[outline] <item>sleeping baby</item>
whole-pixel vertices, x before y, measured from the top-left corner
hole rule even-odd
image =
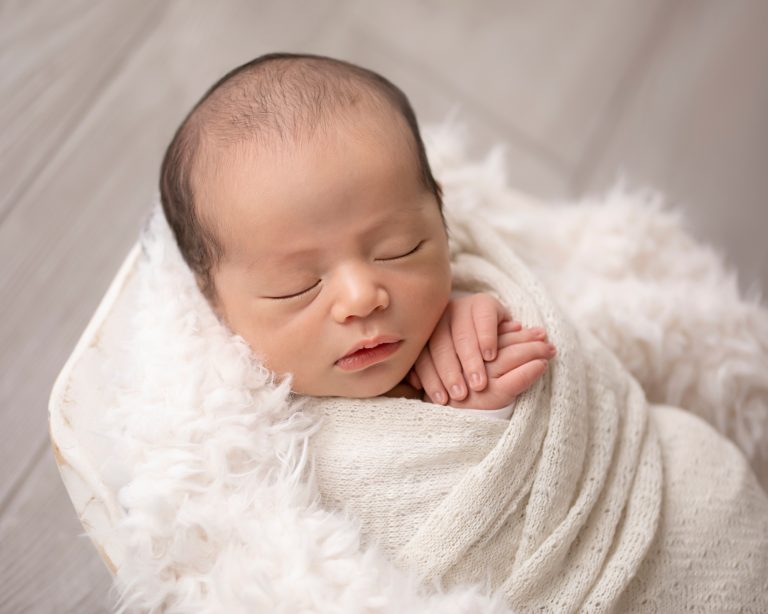
[[[233,70],[212,86],[183,122],[166,152],[161,171],[161,197],[164,211],[184,257],[207,300],[221,321],[244,339],[272,372],[292,375],[292,391],[303,395],[363,398],[383,395],[416,398],[464,410],[486,410],[508,418],[512,401],[542,375],[555,352],[542,328],[523,328],[496,298],[486,293],[460,295],[452,290],[448,227],[443,216],[441,190],[432,175],[413,110],[403,92],[376,73],[341,61],[313,55],[269,54]]]
[[[209,90],[180,125],[166,153],[161,170],[161,200],[165,216],[199,288],[218,319],[243,340],[270,371],[285,378],[278,387],[267,370],[254,371],[244,343],[225,334],[197,294],[168,312],[204,307],[182,348],[202,347],[223,358],[221,371],[206,360],[189,360],[193,382],[154,378],[153,369],[131,369],[153,378],[118,408],[127,422],[134,478],[120,491],[135,560],[144,562],[144,586],[127,567],[126,582],[148,596],[174,590],[175,605],[231,597],[234,607],[200,607],[199,611],[330,611],[310,604],[325,599],[390,611],[499,611],[470,606],[442,590],[471,584],[495,590],[515,612],[578,612],[713,611],[768,611],[768,500],[738,451],[710,427],[680,409],[649,403],[641,386],[613,352],[584,327],[577,327],[502,233],[470,207],[443,210],[442,193],[431,172],[413,110],[400,90],[373,72],[326,57],[282,54],[263,56],[228,73]],[[136,356],[154,355],[169,328],[142,318],[143,338],[152,341]],[[415,581],[440,593],[430,607],[416,607]],[[558,362],[542,377],[555,351],[547,336],[558,342]],[[390,563],[408,577],[389,584]],[[379,566],[369,554],[374,547],[389,560]],[[149,305],[164,309],[151,284]]]

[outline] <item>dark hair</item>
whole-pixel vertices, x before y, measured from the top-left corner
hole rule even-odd
[[[200,157],[202,141],[209,136],[227,144],[254,140],[297,138],[302,131],[312,131],[341,107],[354,105],[365,95],[367,101],[379,107],[389,106],[403,118],[413,138],[423,184],[436,196],[442,217],[442,192],[431,171],[415,114],[405,94],[388,80],[374,72],[341,60],[310,54],[274,53],[261,56],[230,71],[209,88],[184,119],[165,152],[160,171],[160,193],[163,210],[184,259],[195,275],[199,287],[209,301],[216,302],[216,292],[211,271],[223,255],[222,244],[210,226],[203,221],[193,188],[193,179]]]

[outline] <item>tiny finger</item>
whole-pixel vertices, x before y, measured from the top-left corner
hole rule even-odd
[[[556,350],[553,345],[542,341],[525,341],[505,346],[499,351],[499,357],[491,363],[487,364],[489,377],[500,377],[504,374],[525,364],[536,359],[548,360],[554,357]]]
[[[407,380],[411,386],[418,390],[418,389],[422,389],[422,385],[417,373],[414,369],[411,369],[407,378]]]
[[[513,332],[521,330],[523,328],[521,323],[517,321],[509,320],[504,320],[499,323],[498,330],[498,334],[502,334],[506,332]]]
[[[455,351],[461,364],[464,379],[471,389],[475,391],[482,391],[487,385],[486,369],[481,349],[482,336],[488,332],[480,333],[481,329],[495,326],[495,312],[489,312],[494,319],[484,324],[478,324],[477,315],[473,310],[472,303],[466,302],[461,307],[457,306],[451,328]],[[466,397],[462,395],[461,397],[454,397],[455,400],[460,400]],[[498,334],[494,331],[490,333],[496,338]]]
[[[539,332],[543,329],[533,329],[530,328],[517,331],[503,333],[499,337],[499,348],[501,348],[516,344],[537,341],[547,343],[546,334]]]
[[[462,370],[462,366],[456,352],[456,347],[469,342],[466,329],[455,330],[453,323],[449,325],[447,319],[443,318],[438,323],[428,343],[429,350],[434,368],[444,388],[453,400],[463,400],[468,393]],[[453,318],[458,317],[453,312]]]
[[[429,352],[422,352],[414,366],[423,388],[434,402],[438,404],[445,405],[448,401],[447,392],[443,386]]]
[[[547,368],[548,364],[546,360],[538,359],[528,362],[512,370],[500,377],[497,381],[507,392],[511,396],[516,396],[526,391],[543,375]]]
[[[486,361],[492,360],[496,356],[497,350],[499,323],[505,319],[503,308],[494,297],[487,296],[487,300],[479,301],[471,305],[471,318],[474,326],[477,342],[482,353],[481,358]]]

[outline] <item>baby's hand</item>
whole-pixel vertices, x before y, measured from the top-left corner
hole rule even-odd
[[[499,349],[497,358],[486,364],[488,372],[488,385],[483,391],[471,391],[462,401],[450,400],[451,407],[482,410],[500,409],[512,403],[518,395],[524,392],[542,376],[546,369],[548,362],[555,354],[555,347],[546,341],[546,332],[540,328],[530,328],[522,330],[513,330],[508,322],[503,322],[499,328]],[[430,397],[423,400],[430,401]]]
[[[467,397],[468,390],[481,391],[489,384],[484,360],[492,360],[496,357],[500,339],[500,324],[506,323],[508,332],[520,330],[522,324],[512,321],[504,306],[490,294],[479,293],[451,300],[427,343],[406,379],[415,388],[425,390],[430,398],[444,405],[450,399],[460,401]]]

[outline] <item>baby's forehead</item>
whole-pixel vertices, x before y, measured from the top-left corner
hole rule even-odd
[[[246,214],[242,209],[229,211],[228,220],[217,220],[214,203],[221,204],[224,193],[238,183],[226,180],[232,176],[259,175],[259,168],[270,168],[277,164],[289,165],[303,150],[310,149],[319,156],[338,155],[338,151],[331,152],[328,145],[333,144],[335,150],[344,149],[346,140],[384,146],[403,164],[407,164],[407,173],[413,177],[420,177],[422,173],[416,140],[405,117],[393,104],[363,87],[350,89],[351,96],[334,99],[332,103],[307,109],[305,104],[296,104],[275,114],[272,108],[263,108],[260,114],[258,100],[267,99],[274,105],[273,92],[262,83],[248,104],[236,96],[213,97],[208,105],[201,107],[197,122],[199,138],[193,180],[193,192],[202,197],[197,202],[201,215],[224,231],[223,226],[238,225]],[[332,188],[335,179],[328,177],[325,186]],[[287,174],[285,182],[297,181],[297,177]]]
[[[217,203],[208,211],[217,217],[215,221],[226,254],[239,260],[238,254],[260,269],[264,265],[260,259],[266,256],[272,265],[282,255],[289,255],[311,246],[322,246],[332,252],[343,245],[382,246],[388,253],[404,247],[397,237],[409,238],[412,230],[424,223],[423,209],[427,200],[430,206],[436,206],[429,191],[422,185],[418,171],[401,156],[397,159],[401,168],[362,164],[347,174],[343,156],[330,164],[325,171],[315,174],[311,170],[304,174],[301,166],[294,177],[288,165],[275,174],[256,172],[249,174],[246,162],[242,169],[243,183],[223,177],[224,181],[218,183],[218,194],[213,195]],[[312,263],[312,254],[307,254],[302,264]],[[307,180],[304,186],[295,186],[303,180]],[[303,162],[311,163],[310,155]]]

